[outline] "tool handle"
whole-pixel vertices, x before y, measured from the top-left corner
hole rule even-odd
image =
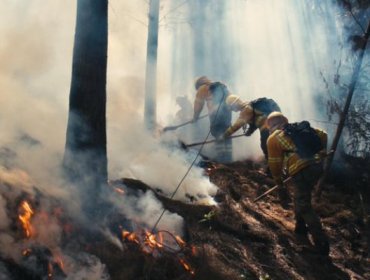
[[[213,143],[218,141],[217,139],[213,139],[211,140],[199,142],[194,143],[186,145],[186,147],[191,147],[204,144]],[[239,134],[241,135],[237,135],[231,136],[225,139],[225,140],[229,138],[236,138],[238,137],[245,136],[245,134]]]
[[[184,126],[188,124],[193,123],[193,121],[191,120],[186,122],[185,122],[181,124],[173,126],[168,126],[163,128],[163,132],[169,131],[171,130],[175,130],[180,127]],[[198,119],[202,119],[208,116],[208,114],[206,115],[204,115],[198,118]]]

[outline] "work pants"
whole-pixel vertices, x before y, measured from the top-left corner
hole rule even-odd
[[[294,208],[296,223],[296,230],[302,230],[302,228],[306,227],[312,236],[315,245],[323,254],[327,255],[329,250],[328,238],[323,230],[320,220],[318,216],[312,207],[311,200],[312,196],[311,195],[313,188],[322,171],[322,164],[314,164],[307,167],[302,170],[297,174],[292,177],[292,182],[294,186],[293,190],[294,194]]]

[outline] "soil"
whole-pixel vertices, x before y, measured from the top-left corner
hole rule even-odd
[[[144,279],[158,280],[175,279],[236,280],[240,279],[277,280],[297,279],[302,280],[359,280],[370,279],[370,263],[368,242],[369,238],[367,206],[355,190],[350,191],[334,183],[324,185],[322,196],[319,201],[313,201],[313,205],[321,219],[324,229],[330,240],[330,256],[322,256],[313,248],[310,237],[297,236],[294,232],[294,218],[292,201],[285,205],[281,204],[275,191],[255,203],[255,198],[271,188],[274,184],[271,178],[265,174],[263,164],[247,160],[224,165],[209,161],[203,163],[204,172],[219,189],[215,199],[218,205],[200,205],[196,203],[186,203],[170,199],[140,181],[127,178],[111,182],[111,186],[125,188],[140,195],[151,190],[166,209],[182,216],[184,220],[184,244],[178,243],[179,250],[175,251],[164,250],[155,255],[144,251],[139,244],[124,240],[120,249],[99,232],[82,226],[72,225],[64,234],[63,241],[68,247],[94,255],[104,264],[111,279],[139,280]],[[69,279],[67,275],[54,263],[54,271],[61,271],[52,277],[46,278],[50,261],[47,247],[35,250],[40,268],[37,272],[28,270],[26,266],[0,256],[0,262],[12,275],[12,279]],[[108,218],[113,232],[120,236],[117,226],[123,222],[130,225],[126,218],[115,214],[111,208]],[[291,195],[291,186],[286,189]],[[66,217],[70,224],[74,222]],[[14,230],[20,230],[18,225]]]
[[[291,202],[282,206],[275,191],[257,202],[253,202],[255,198],[273,186],[273,182],[263,171],[263,165],[250,161],[243,161],[225,165],[209,162],[203,165],[211,181],[220,188],[216,198],[219,202],[216,207],[186,204],[166,198],[157,193],[158,199],[162,201],[165,208],[184,217],[186,229],[186,245],[192,248],[192,253],[186,255],[186,259],[191,266],[194,274],[190,274],[173,262],[174,255],[150,260],[158,265],[150,263],[151,269],[116,279],[228,279],[232,280],[243,279],[300,279],[304,280],[333,279],[370,279],[370,261],[367,241],[368,235],[366,216],[361,212],[364,208],[356,192],[346,192],[334,185],[325,185],[320,201],[313,201],[313,205],[321,219],[325,231],[330,239],[330,256],[323,256],[313,248],[310,237],[297,236],[294,232],[294,223],[293,206]],[[135,187],[139,184],[142,190],[150,190],[150,187],[134,180],[124,179],[125,185]],[[291,196],[291,186],[288,190]],[[168,276],[168,270],[173,273]]]

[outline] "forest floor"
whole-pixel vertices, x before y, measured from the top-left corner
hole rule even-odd
[[[192,247],[192,253],[186,256],[191,273],[184,274],[176,268],[173,259],[164,257],[151,261],[148,269],[125,274],[125,266],[121,266],[116,275],[126,275],[114,279],[203,279],[222,280],[254,279],[265,280],[270,279],[283,280],[292,279],[313,280],[322,279],[355,280],[370,279],[370,260],[367,242],[368,232],[363,216],[360,198],[354,193],[345,193],[334,185],[325,185],[321,200],[312,204],[321,218],[324,229],[330,240],[330,256],[323,256],[316,252],[309,238],[304,238],[294,235],[294,219],[292,203],[282,206],[275,192],[256,202],[252,202],[256,197],[273,186],[272,180],[264,174],[262,165],[251,161],[243,161],[224,165],[207,161],[204,168],[211,181],[220,188],[215,200],[219,202],[216,207],[212,206],[188,205],[159,196],[165,208],[184,217],[186,234],[185,239],[187,246]],[[136,187],[143,183],[125,179],[124,184]],[[132,267],[132,262],[128,261],[127,266]],[[151,188],[142,186],[142,190]],[[111,267],[112,272],[116,269]]]
[[[258,202],[252,201],[258,196],[274,185],[271,179],[264,174],[262,164],[247,160],[224,165],[209,161],[203,163],[204,172],[219,189],[215,199],[218,205],[203,205],[195,203],[186,203],[171,199],[138,180],[125,178],[111,182],[111,186],[121,188],[140,195],[146,192],[153,192],[164,208],[183,217],[184,221],[184,242],[176,240],[179,250],[157,250],[145,251],[138,241],[130,241],[127,234],[120,247],[114,244],[105,237],[76,225],[64,233],[63,239],[69,248],[76,248],[96,256],[106,267],[111,280],[141,280],[147,279],[154,280],[180,279],[231,280],[255,279],[262,280],[319,280],[323,279],[334,280],[361,280],[370,279],[370,259],[368,244],[368,229],[364,218],[362,201],[355,192],[344,192],[340,186],[326,184],[320,201],[313,204],[330,239],[330,256],[323,256],[316,252],[309,239],[296,236],[294,232],[294,219],[292,202],[283,208],[275,191]],[[37,272],[29,272],[27,266],[16,264],[12,260],[4,258],[0,255],[0,263],[13,276],[8,279],[73,279],[62,272],[48,278],[42,269]],[[110,213],[109,218],[112,228],[121,222],[122,216]],[[43,267],[49,271],[50,263],[48,252]],[[3,187],[11,189],[12,185],[2,183]],[[140,240],[148,246],[149,240]]]

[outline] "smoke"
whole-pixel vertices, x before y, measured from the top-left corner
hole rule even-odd
[[[181,233],[183,230],[183,219],[179,215],[165,211],[162,217],[162,208],[161,204],[154,196],[152,192],[147,192],[139,196],[135,195],[111,196],[110,199],[115,205],[117,205],[124,215],[130,220],[134,222],[133,228],[146,228],[151,230],[155,225],[157,229],[165,230],[170,232]],[[159,220],[160,216],[162,218]],[[158,225],[155,224],[158,222]]]
[[[30,3],[15,0],[3,3],[0,22],[0,57],[2,61],[0,68],[0,128],[1,132],[0,147],[0,187],[0,244],[2,257],[21,261],[23,249],[38,245],[46,246],[55,255],[60,255],[65,263],[65,269],[70,279],[108,279],[105,267],[96,257],[88,255],[81,256],[61,248],[62,226],[56,217],[45,213],[54,213],[55,201],[61,204],[66,216],[81,219],[80,202],[77,193],[78,187],[65,184],[60,173],[60,164],[63,158],[68,111],[68,106],[76,7],[75,1],[65,1],[61,3],[43,3],[37,0]],[[110,1],[109,44],[107,86],[107,100],[109,177],[115,179],[128,174],[155,187],[162,188],[164,193],[172,194],[191,161],[186,154],[178,152],[154,137],[143,129],[144,82],[147,10],[143,3],[115,1]],[[129,219],[151,228],[164,210],[161,204],[150,192],[138,198],[125,197],[121,200],[111,200]],[[20,240],[14,236],[13,224],[17,218],[16,213],[10,213],[8,209],[16,209],[16,204],[23,195],[31,201],[37,200],[39,204],[32,218],[32,227],[37,234],[30,241]],[[185,188],[179,191],[175,199],[185,199],[185,193],[194,196],[208,197],[215,192],[215,187],[201,173],[201,169],[195,168],[184,183]],[[166,211],[156,229],[167,229],[175,234],[182,234],[183,221],[180,216]],[[168,83],[166,77],[160,76],[158,84],[161,112],[165,112],[162,101],[169,103],[168,90],[164,88]],[[0,276],[7,278],[8,272],[0,261]],[[119,245],[106,228],[101,228],[113,243]],[[161,166],[161,161],[169,161],[168,173]]]
[[[239,95],[245,102],[263,96],[275,99],[291,122],[309,120],[314,126],[326,129],[332,134],[335,124],[322,122],[327,120],[325,104],[332,94],[344,90],[335,85],[336,74],[341,75],[341,86],[344,86],[350,77],[353,69],[351,50],[346,29],[354,22],[353,18],[333,1],[295,1],[283,0],[219,1],[215,0],[203,1],[192,0],[183,5],[181,0],[172,1],[172,17],[166,17],[166,24],[172,28],[164,29],[161,36],[168,36],[172,44],[171,53],[173,62],[169,66],[172,70],[171,91],[179,95],[186,93],[193,92],[192,85],[195,76],[208,75],[211,79],[225,81],[232,93]],[[241,159],[251,156],[259,156],[263,154],[259,146],[258,131],[252,137],[233,140],[234,159]],[[365,20],[361,25],[366,26]],[[238,116],[234,112],[234,119]]]
[[[0,264],[0,279],[5,279],[3,280],[11,279],[10,275],[6,267],[1,263]]]
[[[6,206],[6,202],[2,196],[0,196],[0,230],[4,230],[5,229],[9,226],[10,222],[10,221],[5,213]]]
[[[263,96],[274,98],[291,121],[316,119],[317,113],[315,99],[326,90],[321,74],[331,78],[338,69],[345,35],[336,19],[338,8],[326,2],[316,1],[311,7],[308,1],[269,0],[247,1],[233,0],[221,1],[224,9],[217,8],[220,1],[206,1],[212,9],[203,9],[197,1],[162,1],[160,20],[157,84],[157,120],[160,125],[177,124],[175,98],[184,95],[193,100],[193,82],[196,75],[209,75],[212,79],[225,81],[232,92],[247,100]],[[63,202],[67,212],[79,217],[80,203],[74,186],[66,185],[61,178],[59,169],[64,150],[75,25],[76,1],[35,1],[7,0],[2,5],[0,20],[0,90],[0,162],[2,166],[0,170],[0,252],[17,260],[23,246],[11,234],[11,217],[8,203],[23,193],[34,197],[38,193]],[[111,0],[109,4],[109,40],[107,86],[107,117],[109,178],[132,177],[140,180],[170,196],[174,193],[195,157],[196,150],[186,153],[179,150],[175,133],[155,137],[144,129],[143,120],[147,22],[147,3],[143,1],[125,1]],[[129,218],[151,227],[163,210],[162,206],[149,191],[141,197],[109,197],[111,201]],[[201,169],[194,166],[173,198],[185,201],[191,196],[206,203],[213,203],[211,196],[216,192],[216,188],[202,173]],[[71,258],[71,279],[105,279],[105,266],[92,256],[70,256],[63,251],[64,258]],[[57,251],[60,245],[61,228],[56,220],[47,220],[39,213],[35,218],[35,226],[39,234],[38,241]],[[258,143],[258,132],[253,137],[234,140],[234,159],[262,155]],[[158,226],[181,234],[183,221],[178,215],[166,212]],[[194,127],[196,137],[185,136],[187,141],[202,141],[207,133],[208,121],[204,120],[200,127]],[[42,201],[42,209],[48,211],[53,207],[48,201]],[[0,261],[0,277],[9,274]],[[199,9],[193,10],[191,4]]]
[[[68,258],[67,256],[66,261],[67,263],[70,262],[73,264],[72,269],[69,274],[67,278],[69,280],[87,279],[96,280],[109,280],[110,278],[107,272],[105,265],[101,263],[99,259],[92,255],[81,253],[82,254]]]

